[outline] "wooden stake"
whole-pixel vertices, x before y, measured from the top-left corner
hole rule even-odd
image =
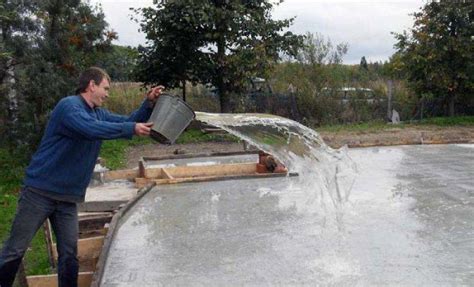
[[[46,244],[49,262],[52,269],[56,268],[56,264],[54,258],[54,253],[53,249],[55,249],[55,247],[53,247],[53,238],[51,225],[49,219],[48,219],[43,223],[43,228],[45,235]]]

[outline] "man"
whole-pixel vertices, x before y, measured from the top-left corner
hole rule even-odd
[[[102,140],[122,138],[130,138],[134,135],[143,136],[149,135],[152,123],[146,123],[159,96],[163,90],[163,86],[150,89],[142,106],[128,117],[114,114],[100,107],[108,95],[110,78],[104,70],[93,66],[81,74],[76,95],[63,98],[56,106],[51,115],[42,140],[27,169],[10,235],[3,247],[0,257],[0,287],[6,287],[12,285],[21,260],[35,233],[48,217],[57,239],[58,259],[58,278],[59,286],[77,286],[78,269],[77,250],[78,232],[77,203],[84,201],[86,189],[89,183],[99,152]]]

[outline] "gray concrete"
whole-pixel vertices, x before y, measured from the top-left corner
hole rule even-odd
[[[85,200],[86,202],[109,201],[116,201],[118,200],[127,201],[131,199],[136,196],[138,190],[135,185],[135,183],[127,180],[115,180],[108,182],[104,183],[94,186],[87,188],[86,193]]]
[[[111,247],[104,271],[102,286],[208,286],[259,285],[387,286],[445,286],[474,285],[474,145],[445,145],[441,146],[408,146],[349,150],[358,167],[358,175],[346,202],[334,204],[325,192],[309,189],[303,178],[276,178],[261,180],[242,180],[161,186],[157,187],[142,198],[123,219]]]

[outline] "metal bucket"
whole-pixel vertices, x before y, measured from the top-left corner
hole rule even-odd
[[[153,122],[150,135],[152,138],[163,144],[173,144],[175,141],[184,130],[195,117],[195,114],[191,107],[178,97],[166,94],[162,94],[158,99],[153,111],[149,119],[149,122]]]

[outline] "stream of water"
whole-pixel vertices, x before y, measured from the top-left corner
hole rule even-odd
[[[214,126],[221,128],[234,135],[248,142],[252,145],[274,156],[279,160],[292,172],[297,172],[299,176],[299,185],[307,194],[308,206],[318,205],[326,208],[333,207],[338,211],[348,199],[355,178],[356,170],[356,165],[348,155],[346,147],[336,150],[326,145],[321,137],[316,131],[290,119],[268,114],[223,114],[196,112],[196,119]],[[327,205],[328,201],[332,204]]]

